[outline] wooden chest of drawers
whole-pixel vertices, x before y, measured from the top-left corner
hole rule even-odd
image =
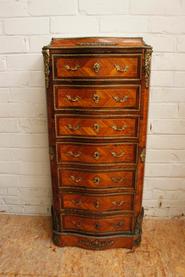
[[[150,71],[150,67],[152,48],[143,42],[142,38],[97,38],[62,38],[52,39],[50,45],[43,47],[48,115],[49,145],[53,198],[52,212],[53,226],[53,242],[59,246],[76,246],[89,249],[98,250],[121,247],[130,248],[139,245],[141,238],[143,213],[142,198],[146,137]]]

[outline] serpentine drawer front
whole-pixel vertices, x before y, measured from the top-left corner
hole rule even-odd
[[[130,248],[139,245],[141,240],[143,211],[142,199],[146,138],[148,107],[150,72],[150,66],[152,50],[150,46],[144,43],[143,38],[110,38],[93,37],[89,38],[54,38],[49,45],[43,47],[43,53],[45,68],[45,78],[47,102],[48,120],[49,151],[53,197],[52,209],[53,229],[53,242],[60,247],[67,246],[76,246],[87,249],[98,250],[123,247]]]

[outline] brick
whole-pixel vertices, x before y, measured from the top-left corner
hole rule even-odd
[[[156,87],[151,89],[151,98],[152,102],[156,102],[169,103],[171,102],[176,103],[181,102],[185,102],[185,96],[184,89],[182,88],[158,88]]]
[[[93,0],[95,1],[87,0],[79,0],[79,6],[80,12],[82,12],[89,15],[94,15],[99,14],[97,15],[106,14],[128,14],[129,5],[129,1],[128,0],[124,1],[120,0],[108,0],[110,1],[102,0]]]
[[[160,197],[164,199],[173,200],[177,200],[181,201],[185,199],[185,190],[183,191],[174,190],[172,191],[163,191],[154,189],[153,192],[153,199],[159,199]]]
[[[6,69],[6,57],[4,56],[0,56],[0,71],[5,71]]]
[[[185,150],[152,150],[148,149],[146,157],[146,161],[150,163],[167,162],[165,163],[181,162],[185,162]]]
[[[180,149],[185,149],[185,136],[183,135],[149,135],[147,141],[148,148],[155,149],[177,149],[182,150]]]
[[[185,103],[179,103],[179,117],[181,118],[185,118]]]
[[[57,16],[59,17],[52,17],[51,20],[51,32],[54,33],[69,34],[69,33],[73,34],[74,33],[78,33],[79,35],[83,33],[88,34],[95,32],[98,32],[98,22],[97,18],[93,17],[79,16],[69,16],[61,17]],[[61,26],[65,26],[65,28],[61,28]]]
[[[49,32],[49,18],[19,18],[15,19],[6,19],[4,23],[5,29],[5,33],[10,35],[23,34],[27,35],[32,34],[30,35],[39,34],[48,34]]]
[[[131,14],[138,14],[157,15],[178,15],[182,13],[181,1],[179,0],[174,1],[172,0],[162,0],[164,1],[156,0],[149,0],[151,1],[145,0],[139,1],[135,0],[131,0],[131,6],[130,10]]]
[[[17,1],[13,0],[1,0],[0,3],[0,17],[10,17],[23,16],[27,16],[29,15],[27,9],[27,4],[25,0],[21,0]]]
[[[181,71],[183,72],[174,72],[174,85],[177,87],[185,87],[185,72]]]
[[[146,163],[145,176],[150,177],[184,177],[185,168],[185,164],[170,164],[158,163],[152,164]]]
[[[0,72],[0,81],[1,87],[21,87],[28,85],[30,81],[29,72],[16,72],[12,71],[10,72]]]
[[[15,214],[23,214],[24,210],[24,206],[22,205],[6,205],[6,211],[9,215],[9,213],[12,214],[10,213]]]
[[[48,145],[48,138],[47,134],[17,134],[15,133],[14,135],[10,134],[1,134],[0,147],[23,147],[21,148],[28,147],[47,147]]]
[[[27,51],[26,42],[24,38],[23,37],[3,36],[1,37],[0,38],[0,53],[20,53],[25,52]]]
[[[182,36],[177,37],[176,42],[177,51],[181,52],[185,52],[185,36],[184,36],[180,35]]]
[[[145,185],[144,187],[148,190],[152,190],[157,189],[166,191],[175,190],[184,190],[185,186],[185,181],[184,177],[180,178],[162,177],[146,177],[145,180]]]
[[[51,215],[50,210],[51,204],[50,206],[48,202],[48,205],[44,204],[46,205],[40,205],[42,206],[37,205],[33,205],[25,206],[24,209],[24,214],[33,215],[33,214],[44,215]]]
[[[0,183],[2,187],[6,187],[6,188],[10,186],[15,186],[15,187],[19,186],[19,175],[4,174],[0,174]]]
[[[36,175],[38,176],[30,175],[21,175],[20,178],[20,182],[19,187],[42,187],[51,188],[51,182],[50,175],[41,175],[43,176]]]
[[[154,54],[152,60],[152,69],[155,70],[185,70],[185,54],[179,53],[162,53],[158,54]]]
[[[3,24],[4,23],[0,22],[0,34],[3,34]]]
[[[37,133],[35,134],[42,133],[47,133],[47,124],[46,119],[41,119],[35,118],[37,119],[31,118],[26,118],[24,119],[22,118],[18,120],[18,127],[20,131],[20,132],[25,133],[30,133],[32,134]]]
[[[157,104],[151,103],[149,110],[149,115],[150,119],[157,119],[173,118],[177,118],[179,114],[178,111],[178,104],[176,103],[166,104],[168,103],[155,103]]]
[[[20,172],[20,163],[18,162],[14,162],[0,161],[0,174],[19,174]]]
[[[19,148],[0,148],[0,161],[16,161],[35,162],[45,162],[48,160],[49,160],[48,148],[40,148],[42,149],[34,148],[29,149],[23,148],[25,149]]]
[[[153,130],[152,128],[153,133],[168,134],[185,134],[185,120],[181,119],[177,120],[173,119],[169,120],[165,119],[160,119],[162,120],[157,120],[153,121]]]
[[[134,33],[143,32],[143,33],[148,31],[148,18],[144,16],[133,16],[135,17],[129,16],[102,16],[100,20],[100,31],[102,32],[109,33],[113,32],[118,33],[123,32],[128,33],[132,32]]]
[[[149,20],[149,32],[160,33],[166,33],[177,34],[184,33],[185,27],[185,18],[184,16],[160,17],[154,16],[156,17],[150,17]]]
[[[37,52],[41,53],[42,49],[42,48],[44,45],[48,45],[49,44],[51,39],[50,36],[31,36],[29,39],[29,51],[32,52]]]
[[[45,83],[44,70],[42,71],[30,71],[29,74],[29,80],[28,85],[31,87],[43,87],[43,88],[45,87]]]
[[[20,168],[20,173],[26,175],[50,175],[49,163],[49,159],[48,161],[42,162],[22,162]]]
[[[176,49],[176,39],[172,36],[168,35],[150,34],[145,34],[144,37],[145,42],[150,45],[152,45],[154,53],[157,52],[174,52]],[[153,61],[153,56],[152,58],[152,63]]]
[[[7,56],[7,66],[8,70],[18,71],[19,70],[38,70],[43,70],[43,59],[41,54],[39,55],[33,55],[27,54],[21,55],[21,54],[19,55],[11,55]]]
[[[38,123],[40,126],[44,124],[45,126],[45,122],[43,123],[40,122],[46,118],[46,105],[45,107],[44,103],[29,103],[24,103],[24,105],[21,103],[1,103],[0,106],[0,117],[9,117],[13,118],[20,117],[25,118],[26,116],[29,125],[33,125],[30,118],[37,118],[39,120]],[[19,122],[23,129],[27,127],[26,126],[25,119],[23,119],[22,123],[20,120]],[[37,119],[35,119],[35,123],[37,123],[36,120]],[[34,119],[33,120],[34,123]]]
[[[42,106],[44,105],[46,109],[46,101],[45,92],[45,88],[29,88],[25,87],[27,88],[11,88],[9,94],[9,103],[29,103],[29,108],[31,105],[31,108],[34,107],[33,103],[35,104],[39,104],[40,106],[40,111],[42,110]],[[1,96],[1,89],[0,91],[0,98]],[[22,106],[24,106],[23,104]],[[6,94],[6,91],[5,92]],[[45,113],[46,115],[46,112]]]
[[[173,86],[174,82],[173,77],[174,76],[172,71],[152,71],[151,74],[151,86],[162,86],[160,87],[169,86]]]
[[[9,89],[7,88],[0,88],[0,103],[5,103],[9,102]]]
[[[4,118],[0,118],[0,133],[11,133],[18,132],[19,128],[18,127],[18,123],[17,119]]]
[[[63,0],[51,0],[53,1],[47,0],[30,0],[28,3],[28,10],[31,15],[42,15],[40,16],[49,15],[72,15],[76,14],[77,8],[77,1],[75,0],[71,0],[67,1]]]

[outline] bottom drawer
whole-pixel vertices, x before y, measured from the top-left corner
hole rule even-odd
[[[132,231],[133,221],[133,216],[131,215],[123,215],[105,216],[104,218],[96,217],[91,217],[75,215],[62,215],[62,220],[63,230],[66,231],[79,231],[91,233],[100,233],[121,232],[130,232]]]

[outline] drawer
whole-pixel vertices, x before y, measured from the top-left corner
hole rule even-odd
[[[140,86],[136,85],[108,86],[93,86],[95,87],[89,86],[69,86],[57,85],[53,87],[54,93],[54,106],[55,110],[72,109],[86,109],[90,108],[90,109],[94,108],[104,110],[117,109],[136,110],[140,110]]]
[[[141,55],[137,54],[122,54],[100,55],[73,54],[69,55],[55,54],[52,55],[53,69],[53,79],[56,80],[71,78],[76,79],[95,79],[99,78],[112,79],[140,79],[141,75]]]
[[[64,187],[76,187],[97,189],[114,188],[119,188],[121,187],[127,189],[134,189],[135,187],[135,171],[133,170],[126,170],[114,171],[112,170],[102,171],[78,169],[70,169],[64,168],[66,169],[59,168],[58,170],[59,186]]]
[[[120,143],[114,144],[94,143],[57,143],[57,163],[85,163],[95,164],[100,163],[106,164],[117,163],[136,163],[137,159],[137,151],[138,151],[136,143]]]
[[[90,217],[74,215],[62,215],[62,220],[63,230],[66,231],[81,231],[91,233],[91,232],[96,233],[103,233],[116,232],[114,233],[121,232],[131,232],[132,230],[133,218],[131,215],[125,215],[107,216],[103,218],[97,217]]]
[[[134,138],[138,137],[138,117],[121,117],[113,118],[108,116],[108,117],[99,118],[99,117],[78,116],[72,115],[61,115],[57,114],[55,117],[56,137],[60,138],[61,137],[65,137],[98,138],[96,137],[103,138]]]
[[[103,194],[91,194],[85,193],[81,194],[75,193],[64,193],[64,191],[61,195],[61,208],[64,209],[73,209],[89,211],[94,212],[104,212],[120,210],[126,210],[124,211],[130,210],[130,212],[133,208],[133,203],[134,195],[132,194],[107,194],[101,195]]]

